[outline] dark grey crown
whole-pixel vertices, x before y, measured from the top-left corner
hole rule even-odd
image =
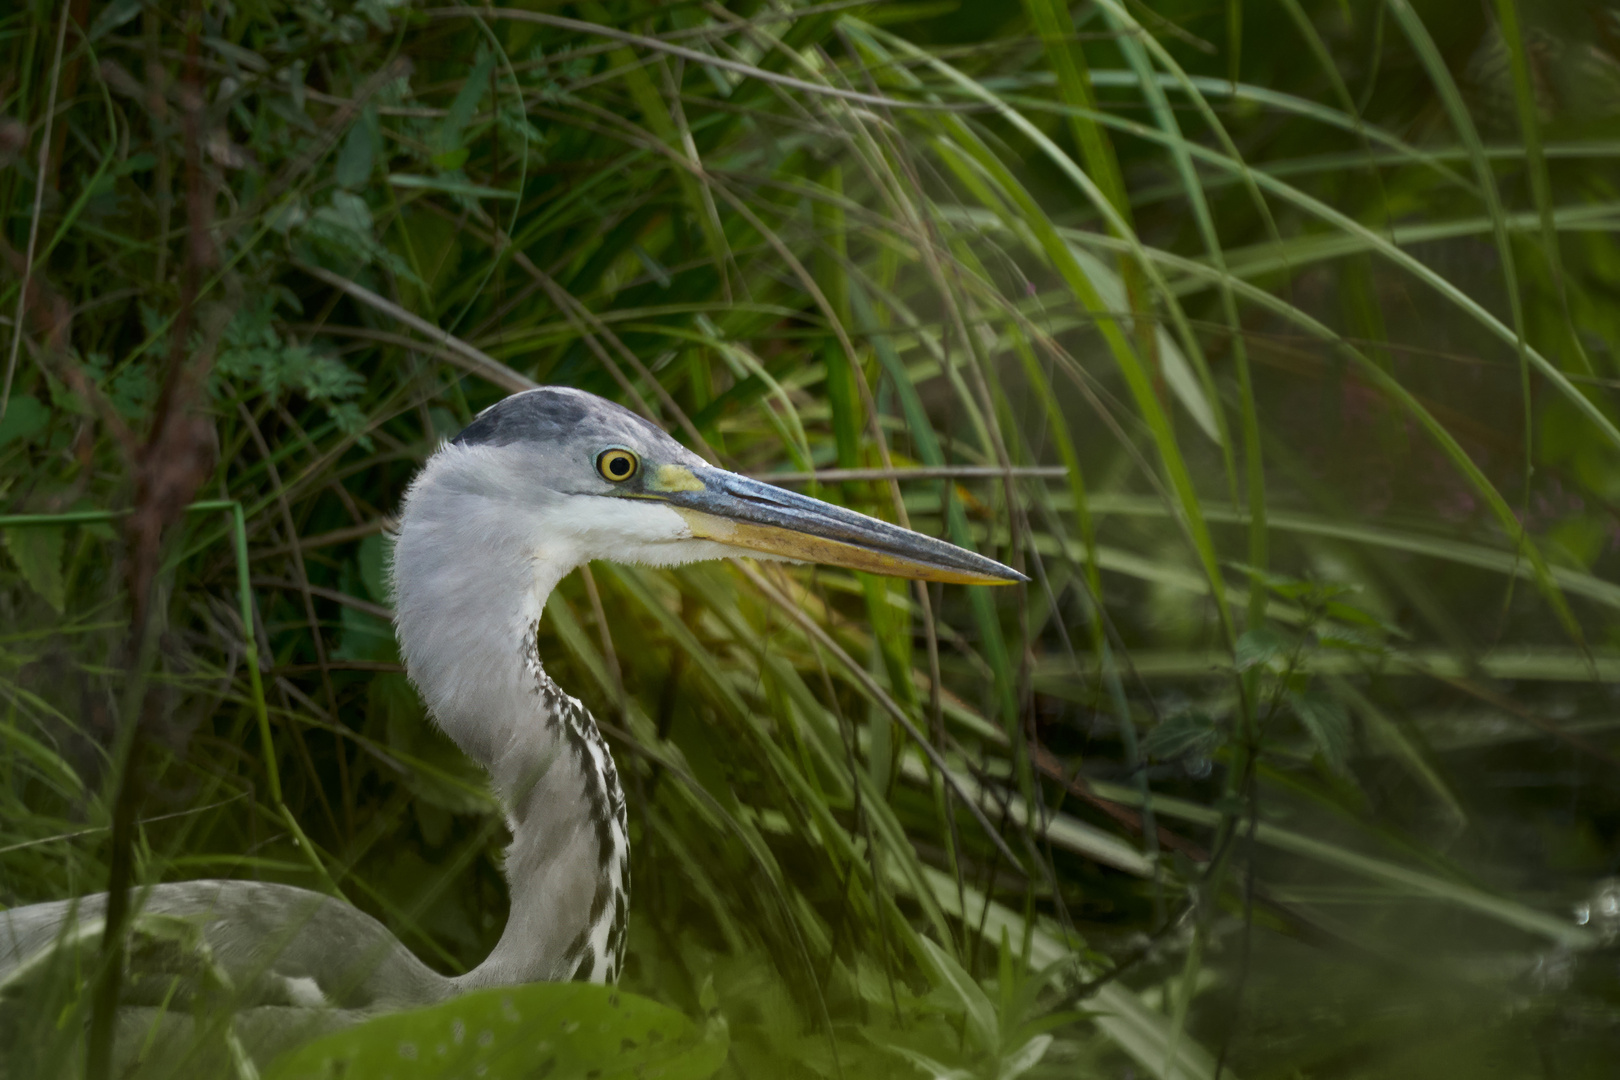
[[[672,461],[684,458],[684,449],[663,431],[622,406],[584,391],[563,387],[542,387],[510,396],[485,409],[451,441],[456,446],[505,446],[521,442],[556,443],[582,436],[593,437],[606,444],[615,442],[643,450],[662,450],[670,453]]]

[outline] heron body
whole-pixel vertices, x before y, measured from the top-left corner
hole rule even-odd
[[[487,771],[513,837],[504,865],[511,901],[509,919],[497,944],[482,964],[455,978],[432,971],[373,918],[339,900],[293,886],[241,881],[197,881],[153,886],[134,893],[141,919],[173,919],[193,928],[216,976],[228,985],[237,1029],[256,1058],[321,1030],[383,1012],[435,1003],[470,989],[547,980],[616,981],[623,963],[630,876],[625,803],[611,753],[588,711],[547,676],[537,651],[537,629],[547,597],[565,575],[593,558],[658,566],[743,554],[838,564],[881,573],[938,580],[995,583],[1020,580],[1015,571],[953,545],[715,468],[634,413],[582,391],[547,386],[499,401],[431,457],[408,489],[400,515],[392,568],[396,631],[407,671],[437,725]],[[102,917],[105,894],[0,911],[0,991],[15,985],[65,940]],[[155,974],[135,971],[141,950],[133,950],[120,1019],[120,1057],[128,1060],[166,985],[170,996],[188,961],[152,957]]]

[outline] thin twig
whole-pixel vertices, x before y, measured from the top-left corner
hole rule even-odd
[[[255,587],[268,588],[308,593],[311,597],[319,597],[385,621],[392,623],[395,614],[391,608],[358,598],[340,591],[316,585],[280,578],[254,576],[250,581]],[[398,665],[389,665],[390,671]],[[335,669],[338,665],[330,665]]]
[[[412,313],[373,291],[323,268],[299,263],[300,270],[427,337],[447,350],[453,363],[467,371],[511,392],[535,389],[540,385],[447,331]]]
[[[389,515],[374,520],[306,537],[296,537],[293,541],[265,548],[253,549],[250,554],[254,562],[288,553],[293,543],[305,551],[349,542],[389,531],[397,526],[397,520]]]

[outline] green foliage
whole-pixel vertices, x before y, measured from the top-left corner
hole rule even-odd
[[[290,393],[298,393],[310,403],[321,405],[342,433],[351,434],[364,425],[364,415],[353,399],[363,391],[364,378],[334,357],[322,355],[308,346],[288,344],[276,330],[275,308],[281,303],[297,311],[298,298],[283,288],[266,292],[243,306],[226,327],[213,371],[217,396],[224,397],[238,388],[252,389],[275,401]],[[370,219],[361,202],[360,211],[369,234]],[[342,192],[333,194],[334,200],[344,197]]]
[[[4,419],[0,421],[0,447],[15,440],[28,440],[41,431],[47,424],[50,414],[49,410],[32,396],[18,395],[11,399]]]
[[[46,526],[7,530],[4,535],[5,547],[23,581],[59,615],[63,614],[65,601],[65,585],[63,573],[64,530]]]
[[[385,1016],[323,1038],[281,1058],[266,1080],[299,1080],[320,1078],[426,1080],[480,1076],[495,1080],[530,1076],[661,1077],[667,1080],[706,1080],[726,1060],[727,1044],[724,1021],[712,1016],[705,1031],[682,1015],[655,1002],[608,987],[573,984],[538,984],[470,993],[440,1006]]]
[[[1063,3],[436,6],[411,0],[95,1],[0,11],[0,903],[33,903],[106,887],[123,732],[145,717],[131,864],[139,882],[228,875],[340,890],[443,972],[476,965],[504,925],[503,820],[483,778],[425,716],[391,640],[386,531],[414,469],[479,410],[527,381],[580,386],[640,410],[717,464],[760,475],[843,469],[808,491],[979,549],[1029,572],[1027,590],[925,589],[835,571],[711,564],[661,571],[599,565],[562,583],[540,629],[547,668],[603,720],[626,782],[635,886],[621,1010],[688,1042],[690,1075],[795,1077],[1314,1076],[1606,1075],[1620,1009],[1600,929],[1570,916],[1616,868],[1614,681],[1620,680],[1620,341],[1613,14],[1599,4]],[[140,508],[188,458],[149,451],[174,400],[207,419],[208,448],[194,496],[244,508],[251,611],[243,619],[233,541],[216,512],[178,517],[151,563],[152,648],[130,655],[131,536],[86,512]],[[45,1032],[20,1070],[72,1077],[82,1068],[93,940],[4,991],[0,1020]],[[353,1075],[399,1067],[397,1036],[485,1009],[501,1031],[500,994],[331,1036]],[[605,1052],[584,1018],[609,992],[541,986],[510,992],[583,1019],[570,1053]],[[192,1071],[244,1075],[251,1049],[204,1022]],[[208,964],[175,928],[137,925],[137,939],[182,955],[206,990]],[[456,1051],[536,1064],[504,1037]]]

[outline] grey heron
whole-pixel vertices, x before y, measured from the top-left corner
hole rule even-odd
[[[163,884],[137,892],[140,911],[194,928],[211,963],[230,983],[245,1040],[274,1048],[301,1017],[320,1030],[380,1012],[434,1003],[471,989],[546,980],[616,981],[623,962],[629,875],[625,804],[612,755],[589,712],[548,677],[537,651],[537,628],[548,596],[563,577],[591,559],[663,566],[741,555],[838,565],[887,575],[960,583],[1012,583],[1024,578],[1004,565],[943,541],[709,465],[654,425],[618,405],[579,390],[544,386],[498,401],[431,455],[404,495],[393,554],[395,627],[407,671],[437,725],[487,772],[513,837],[503,866],[511,897],[509,919],[495,949],[473,970],[454,978],[432,971],[372,917],[330,896],[282,884],[218,880]],[[94,925],[106,908],[105,894],[0,912],[0,986],[49,953],[71,928]],[[121,1038],[134,1039],[162,1012],[171,981],[136,979],[126,983]]]

